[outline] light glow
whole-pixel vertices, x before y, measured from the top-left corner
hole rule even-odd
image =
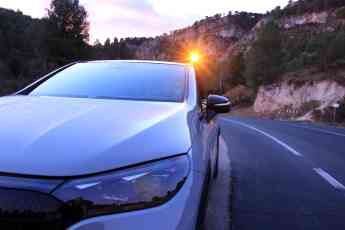
[[[196,52],[192,52],[190,55],[190,62],[192,63],[196,63],[200,62],[200,54],[199,54]]]

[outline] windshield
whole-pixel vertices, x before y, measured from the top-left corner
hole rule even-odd
[[[56,74],[33,89],[28,95],[33,96],[46,96],[69,97],[108,99],[146,100],[151,101],[160,101],[179,102],[183,101],[185,88],[186,76],[186,71],[184,66],[163,64],[140,63],[118,62],[89,62],[87,63],[78,63]]]

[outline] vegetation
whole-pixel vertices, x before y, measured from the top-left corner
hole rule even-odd
[[[51,3],[50,9],[48,9],[48,19],[46,20],[48,28],[46,36],[49,56],[59,63],[63,64],[67,62],[78,60],[80,56],[83,57],[87,57],[87,52],[89,37],[89,23],[87,20],[87,13],[84,7],[79,4],[79,0],[69,1],[71,0],[53,0]]]
[[[313,115],[316,121],[326,123],[334,123],[345,125],[345,97],[339,104],[339,108],[335,109],[334,107],[329,106],[322,110],[320,109],[313,110]]]
[[[345,19],[345,7],[343,7],[341,8],[336,11],[336,15],[338,19]]]
[[[286,73],[299,71],[305,69],[313,68],[320,72],[332,72],[345,67],[345,28],[343,24],[338,25],[332,30],[327,30],[319,31],[312,28],[300,28],[290,31],[283,30],[279,24],[280,17],[290,16],[335,9],[337,19],[345,19],[345,0],[302,0],[296,1],[290,0],[289,5],[283,9],[277,7],[267,15],[269,20],[259,31],[255,40],[247,49],[244,53],[242,52],[231,54],[226,60],[219,64],[219,74],[224,81],[226,88],[234,88],[240,85],[245,85],[256,91],[259,86],[271,84],[281,79]],[[251,28],[262,18],[262,15],[252,15],[237,12],[233,15],[230,11],[229,16],[233,20],[244,21],[247,26]],[[245,20],[253,16],[253,21]]]
[[[289,6],[283,9],[278,7],[267,15],[243,12],[229,12],[224,19],[246,31],[252,29],[265,15],[270,20],[257,32],[255,41],[246,48],[233,53],[225,60],[219,63],[219,55],[205,58],[202,66],[197,66],[197,70],[204,80],[209,90],[215,89],[219,82],[214,76],[220,77],[226,88],[243,86],[255,91],[262,85],[268,85],[278,80],[287,73],[310,68],[315,68],[319,71],[323,72],[345,67],[345,26],[338,26],[332,30],[317,31],[301,28],[286,31],[281,28],[278,20],[283,16],[298,15],[311,12],[318,12],[329,9],[334,9],[337,19],[345,19],[345,0],[301,0],[299,1],[290,1]],[[42,75],[59,66],[78,60],[101,59],[130,59],[135,58],[135,53],[138,47],[153,38],[108,38],[103,45],[97,40],[93,45],[89,45],[89,25],[87,12],[78,0],[52,0],[50,7],[47,11],[47,16],[42,19],[34,19],[19,12],[0,8],[0,94],[12,92]],[[156,53],[165,60],[178,61],[185,61],[186,54],[194,47],[191,41],[175,41],[166,36],[161,36],[158,43]],[[194,26],[198,27],[202,24],[222,19],[222,15],[219,14],[196,22]],[[218,41],[219,37],[207,35],[207,42]],[[197,43],[203,39],[198,39]]]
[[[335,31],[319,32],[299,30],[290,34],[290,31],[283,31],[273,19],[265,25],[258,33],[257,38],[251,46],[246,54],[232,55],[221,65],[222,72],[221,76],[226,80],[226,85],[230,88],[244,83],[255,91],[259,86],[271,84],[278,80],[282,80],[286,73],[299,71],[305,69],[314,69],[320,73],[324,72],[333,73],[339,69],[345,68],[345,27],[338,27]]]
[[[49,54],[49,50],[46,44],[47,38],[47,20],[36,20],[24,15],[20,12],[16,12],[3,9],[0,9],[0,40],[1,44],[0,49],[0,75],[1,91],[6,93],[14,89],[16,84],[21,85],[24,78],[24,76],[32,76],[36,74],[41,74],[48,71],[51,67],[48,58]]]
[[[282,50],[282,37],[280,29],[278,25],[274,21],[270,21],[259,31],[257,40],[255,41],[247,55],[245,60],[246,66],[244,75],[246,80],[247,85],[255,89],[262,84],[266,85],[272,83],[275,79],[279,75],[281,70]]]
[[[330,66],[336,66],[336,67],[345,65],[345,31],[344,29],[338,31],[334,33],[332,38],[329,43],[326,47],[326,60],[325,67],[327,68]]]
[[[134,58],[136,49],[144,42],[150,39],[146,38],[127,38],[118,40],[116,37],[111,41],[109,37],[105,42],[106,43],[102,44],[97,39],[93,46],[89,48],[90,55],[91,55],[93,59],[101,60],[105,60],[128,59],[132,59]]]
[[[246,12],[241,12],[235,11],[234,13],[231,11],[230,11],[227,16],[228,19],[232,24],[237,25],[246,30],[250,30],[251,29],[256,25],[259,20],[263,18],[264,15],[262,14]]]
[[[327,71],[331,68],[335,68],[340,67],[345,64],[344,59],[345,61],[345,33],[344,28],[340,28],[333,32],[322,33],[314,34],[302,34],[298,37],[286,38],[283,44],[284,55],[282,68],[284,72],[289,72],[311,67],[317,67],[321,71]]]
[[[220,71],[219,75],[226,85],[225,87],[227,88],[240,85],[244,85],[246,83],[245,80],[244,76],[245,66],[244,54],[241,52],[230,57],[221,63],[219,65]]]
[[[87,17],[87,13],[84,7],[80,5],[78,0],[52,0],[50,7],[47,12],[47,17],[40,19],[33,19],[19,11],[14,11],[0,8],[0,96],[15,91],[43,75],[58,67],[77,60],[102,59],[129,59],[133,57],[133,53],[136,47],[146,40],[146,38],[126,38],[119,41],[115,38],[113,41],[107,40],[105,44],[97,43],[93,46],[89,45],[89,23]]]
[[[343,6],[345,6],[345,1],[343,0],[304,0],[294,1],[290,0],[289,3],[288,7],[287,7],[282,11],[282,15],[286,16],[295,15],[299,15],[307,13],[318,12],[327,10],[335,8],[339,8]]]
[[[246,12],[242,11],[234,11],[236,12],[229,11],[226,17],[229,22],[242,28],[242,29],[249,30],[255,26],[258,21],[264,17],[264,14]],[[221,14],[217,14],[212,17],[206,17],[205,19],[195,22],[193,26],[199,26],[199,25],[211,22],[214,20],[219,20],[222,16]]]
[[[1,93],[9,93],[38,77],[57,67],[76,60],[89,58],[88,52],[89,46],[87,43],[89,38],[88,29],[87,13],[83,7],[79,5],[79,1],[59,0],[53,0],[47,13],[48,17],[41,19],[34,19],[19,12],[4,9],[0,9],[0,41],[2,45],[0,49],[0,80],[2,84]]]
[[[317,109],[321,106],[321,102],[320,101],[312,100],[313,101],[304,102],[300,108],[298,110],[297,114],[294,116],[300,117],[305,115],[309,112]]]

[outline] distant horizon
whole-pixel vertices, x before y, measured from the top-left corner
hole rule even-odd
[[[202,20],[207,16],[212,16],[216,14],[226,14],[230,11],[243,11],[257,13],[265,13],[273,9],[278,6],[284,7],[288,4],[288,0],[261,0],[260,3],[248,3],[250,0],[244,0],[240,2],[225,2],[222,0],[213,0],[212,2],[204,3],[194,0],[185,1],[183,0],[176,0],[172,2],[168,0],[144,0],[139,2],[136,0],[80,0],[80,4],[85,7],[89,15],[88,19],[90,22],[90,45],[99,40],[102,44],[108,38],[112,39],[116,36],[118,39],[130,37],[154,37],[190,26],[196,21]],[[47,15],[46,10],[50,4],[50,0],[33,0],[24,2],[21,0],[0,0],[0,7],[15,10],[20,10],[23,14],[28,15],[34,18],[42,18]]]

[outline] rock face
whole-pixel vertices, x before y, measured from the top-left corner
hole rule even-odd
[[[210,17],[202,21],[196,23],[192,26],[188,27],[184,29],[174,31],[172,34],[173,38],[177,40],[185,40],[189,39],[196,40],[200,37],[211,36],[217,36],[223,38],[240,39],[247,31],[239,26],[235,24],[231,21],[229,17],[222,17],[218,15],[213,17]]]
[[[248,25],[241,25],[241,19],[235,18],[240,16],[225,16],[217,15],[213,17],[208,17],[205,19],[200,21],[189,27],[171,32],[170,34],[165,34],[149,40],[145,42],[139,47],[137,49],[135,55],[137,59],[160,60],[168,60],[172,58],[166,52],[167,44],[187,44],[185,46],[202,48],[203,52],[208,56],[226,57],[235,50],[245,50],[249,48],[251,43],[256,37],[256,32],[271,18],[256,14],[249,14],[252,20]],[[332,11],[324,11],[326,12],[304,14],[299,16],[283,17],[278,22],[282,29],[289,30],[308,25],[331,25],[335,18],[335,13]],[[330,29],[327,27],[319,27],[323,29]]]
[[[293,83],[283,82],[279,84],[264,87],[260,87],[257,96],[254,106],[254,111],[261,113],[271,113],[282,109],[288,107],[292,109],[298,109],[304,104],[308,102],[315,101],[320,102],[320,110],[335,103],[342,100],[345,96],[345,86],[341,85],[334,81],[329,81],[325,80],[323,81],[315,82],[311,82],[301,85],[297,85]]]
[[[160,50],[160,45],[161,41],[163,38],[163,36],[144,42],[140,47],[139,46],[135,53],[135,58],[141,60],[166,60],[166,59],[162,54]]]
[[[254,90],[250,89],[250,88],[243,85],[238,85],[225,93],[225,96],[231,99],[231,103],[234,105],[238,105],[239,104],[247,101],[249,103],[255,95],[255,94]]]
[[[173,46],[178,44],[191,49],[195,48],[200,49],[208,56],[215,56],[219,57],[226,50],[246,35],[255,25],[259,19],[263,16],[259,14],[249,14],[245,17],[251,17],[248,25],[242,25],[233,18],[241,16],[234,16],[230,15],[226,16],[217,15],[213,17],[208,17],[205,19],[200,21],[189,27],[171,32],[170,35],[166,34],[144,42],[137,50],[135,55],[137,59],[160,60],[167,60],[172,59],[167,52],[167,46],[173,47]]]
[[[320,13],[315,13],[307,14],[299,16],[291,17],[284,18],[280,23],[283,28],[286,29],[290,29],[299,26],[301,26],[309,24],[326,24],[328,20],[329,16],[329,12],[322,12]]]
[[[345,86],[338,83],[332,80],[322,80],[316,81],[310,80],[296,83],[287,80],[282,82],[267,86],[260,87],[258,91],[254,106],[254,110],[259,113],[271,114],[283,112],[286,110],[293,110],[295,114],[299,113],[298,111],[310,102],[318,102],[315,104],[319,104],[318,109],[322,110],[336,102],[343,100],[345,96]],[[310,30],[314,33],[319,33],[336,30],[342,22],[336,18],[335,10],[333,10],[316,13],[311,13],[298,16],[284,17],[279,20],[280,27],[286,31],[286,35],[294,37],[298,36],[299,33],[304,30],[306,31]],[[265,18],[258,25],[264,23]],[[308,76],[313,74],[308,72]]]
[[[246,53],[252,46],[257,37],[257,33],[266,23],[273,18],[270,16],[256,15],[254,20],[246,26],[242,25],[230,15],[224,17],[217,15],[196,23],[192,26],[166,34],[144,42],[136,51],[136,58],[140,59],[157,60],[174,60],[166,50],[177,48],[179,44],[184,44],[188,48],[201,47],[203,52],[209,57],[213,57],[217,60],[225,59],[239,52]],[[345,86],[331,80],[315,81],[308,80],[302,83],[293,83],[288,81],[284,81],[273,85],[260,87],[257,94],[254,107],[255,112],[268,114],[288,108],[296,111],[302,107],[307,107],[308,112],[313,105],[322,110],[334,103],[342,100],[345,96]],[[334,9],[327,11],[279,18],[277,21],[281,28],[286,32],[286,36],[296,37],[300,34],[303,36],[302,30],[314,33],[319,33],[333,31],[345,22],[338,19]],[[233,89],[227,94],[236,100],[244,98],[251,99],[255,93],[239,87],[237,89]],[[301,116],[298,112],[292,115]],[[305,105],[309,103],[309,107]]]

